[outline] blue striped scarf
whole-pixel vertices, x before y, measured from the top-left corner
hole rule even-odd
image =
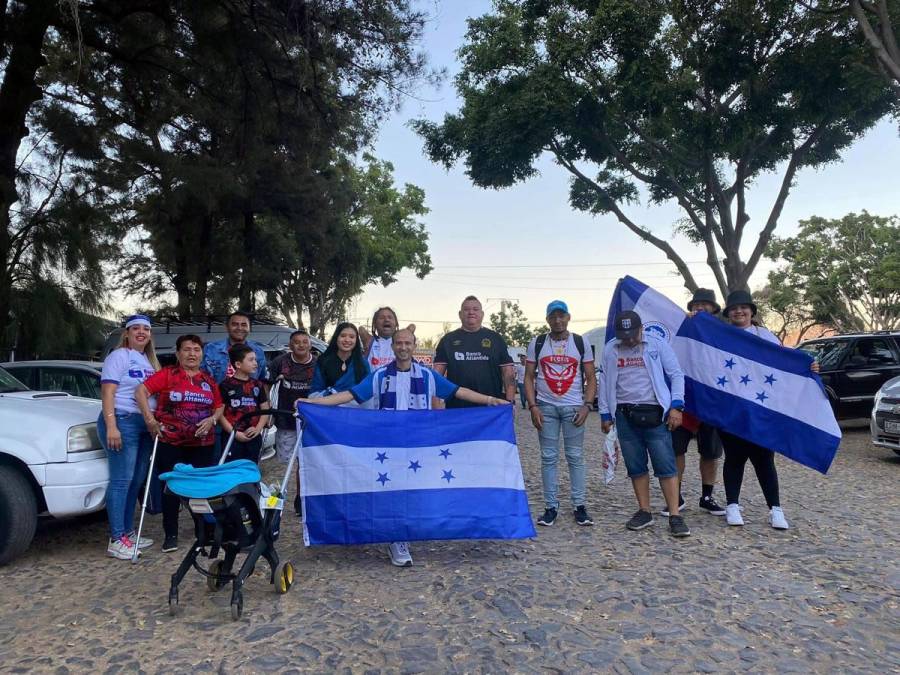
[[[398,370],[394,362],[378,370],[380,377],[376,375],[376,382],[378,382],[379,408],[389,410],[426,410],[431,409],[431,395],[434,389],[433,379],[428,371],[413,360],[409,373],[410,383],[407,406],[398,405],[397,390]]]

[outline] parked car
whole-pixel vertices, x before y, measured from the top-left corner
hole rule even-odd
[[[97,434],[96,421],[100,412],[100,401],[78,397],[61,392],[45,392],[31,390],[9,373],[0,367],[0,565],[7,563],[25,551],[32,541],[39,514],[62,517],[88,513],[104,508],[108,478],[107,459]]]
[[[887,381],[876,394],[870,421],[870,428],[873,445],[888,448],[900,455],[900,376]]]
[[[31,389],[45,391],[61,391],[76,396],[100,399],[100,375],[103,364],[99,362],[70,360],[35,360],[0,363],[2,367]]]
[[[820,365],[820,375],[837,419],[865,418],[871,415],[876,392],[889,380],[900,375],[900,331],[828,336],[803,342],[798,347],[816,358]]]

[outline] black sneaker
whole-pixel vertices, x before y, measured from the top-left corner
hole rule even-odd
[[[575,520],[578,525],[585,526],[590,526],[594,524],[594,522],[588,514],[584,505],[582,505],[577,507],[574,511]]]
[[[172,552],[178,550],[178,539],[177,535],[168,535],[164,537],[164,542],[162,546],[162,552]]]
[[[669,519],[669,527],[671,535],[675,537],[686,537],[690,535],[690,530],[684,520],[681,516],[671,516]]]
[[[546,526],[552,526],[556,519],[558,514],[557,509],[548,508],[537,522],[539,525]]]
[[[720,516],[724,516],[726,512],[725,508],[721,506],[711,497],[702,497],[699,502],[699,507],[705,510],[712,515]]]
[[[654,521],[652,514],[648,511],[638,510],[629,520],[626,524],[627,529],[635,531],[643,529],[652,525]]]
[[[683,511],[686,505],[683,497],[679,494],[679,512]],[[670,513],[667,505],[661,510],[661,515],[665,517],[669,517]]]
[[[300,495],[297,495],[294,500],[293,505],[297,516],[302,518],[302,500]]]

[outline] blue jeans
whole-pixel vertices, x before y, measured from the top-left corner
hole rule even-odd
[[[527,402],[525,394],[525,388],[524,383],[517,383],[517,387],[522,407],[525,408],[527,407]]]
[[[648,474],[648,454],[657,480],[677,476],[677,470],[670,432],[665,423],[649,428],[640,428],[631,425],[626,416],[620,411],[616,411],[616,427],[622,455],[626,465],[628,476],[633,479]]]
[[[571,496],[573,507],[583,506],[585,498],[585,467],[583,453],[583,445],[585,426],[575,427],[574,418],[579,408],[575,406],[556,406],[543,403],[537,403],[543,417],[543,425],[539,435],[541,449],[543,490],[546,508],[558,509],[559,503],[557,496],[557,467],[559,456],[559,434],[562,429],[565,454],[569,469]]]
[[[106,495],[106,506],[110,528],[110,537],[116,539],[133,530],[134,513],[140,488],[146,476],[152,442],[142,415],[138,413],[122,413],[116,412],[116,425],[122,437],[121,447],[118,451],[107,448],[107,425],[102,413],[98,419],[97,430],[101,442],[107,453],[109,473],[109,482]]]

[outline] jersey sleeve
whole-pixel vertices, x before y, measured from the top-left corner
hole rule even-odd
[[[435,386],[435,395],[441,399],[446,400],[454,397],[459,388],[459,386],[453,383],[443,376],[433,370],[429,369],[434,378]]]
[[[593,348],[590,342],[586,340],[583,340],[584,346],[584,353],[582,361],[585,362],[593,362],[594,360]]]
[[[128,367],[128,352],[124,349],[116,349],[108,355],[103,364],[101,375],[101,384],[119,384]]]
[[[213,399],[213,408],[214,410],[224,405],[222,396],[219,388],[216,384],[213,378],[210,375],[209,380],[211,384],[211,391]]]
[[[496,358],[499,366],[503,367],[504,366],[512,365],[513,361],[508,349],[508,347],[504,339],[498,335],[499,339],[495,341]]]
[[[269,403],[269,396],[265,384],[264,380],[258,380],[256,384],[259,389],[259,394],[257,398],[257,404],[261,406],[264,403]]]
[[[357,403],[362,403],[371,399],[374,394],[374,385],[375,373],[370,373],[362,380],[357,384],[350,388],[350,391]]]
[[[532,338],[529,343],[526,350],[526,361],[528,362],[535,363],[537,359],[537,356],[535,352],[536,348],[536,338]]]
[[[167,388],[169,380],[169,368],[162,368],[144,381],[143,385],[151,395],[157,394]]]
[[[449,360],[447,350],[447,337],[445,336],[440,339],[435,352],[434,363],[437,364],[447,364]]]

